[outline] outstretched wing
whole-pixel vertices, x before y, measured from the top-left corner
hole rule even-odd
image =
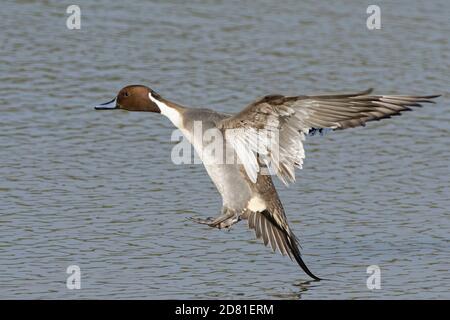
[[[246,171],[251,181],[255,183],[261,166],[266,166],[286,184],[295,181],[295,167],[301,168],[305,155],[303,147],[305,136],[316,131],[345,129],[360,126],[364,126],[366,122],[387,118],[412,109],[409,107],[420,107],[422,103],[434,103],[431,99],[438,97],[440,95],[418,96],[392,95],[371,95],[372,89],[363,92],[351,94],[308,96],[293,96],[271,95],[260,98],[235,115],[221,121],[217,126],[225,132],[225,137],[234,148]]]

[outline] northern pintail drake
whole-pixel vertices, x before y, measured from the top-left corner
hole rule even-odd
[[[229,227],[241,220],[247,220],[249,228],[254,230],[257,238],[262,239],[265,244],[296,261],[309,276],[316,280],[321,280],[310,271],[302,259],[299,248],[299,241],[290,229],[285,213],[270,174],[275,175],[285,184],[295,181],[295,168],[301,168],[305,156],[303,145],[305,137],[312,134],[363,126],[369,121],[385,119],[420,106],[420,103],[431,103],[438,95],[421,96],[405,95],[371,95],[372,90],[350,94],[299,96],[270,95],[257,99],[237,114],[228,114],[201,108],[191,108],[169,101],[151,89],[143,85],[131,85],[122,88],[116,97],[110,102],[97,106],[96,110],[105,110],[120,109],[124,110],[160,113],[167,117],[183,134],[193,146],[202,160],[206,170],[222,197],[223,204],[220,216],[205,219],[191,218],[196,222],[220,229]],[[209,130],[223,134],[225,155],[235,158],[239,161],[225,162],[210,161],[210,155],[204,153],[207,144],[200,135],[194,135],[195,122],[201,122],[202,132]]]

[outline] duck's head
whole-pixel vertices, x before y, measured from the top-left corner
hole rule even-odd
[[[95,107],[96,110],[110,110],[119,109],[131,111],[152,112],[160,113],[161,111],[156,103],[162,98],[151,89],[143,85],[130,85],[121,89],[116,97],[112,100],[108,102],[102,104]]]

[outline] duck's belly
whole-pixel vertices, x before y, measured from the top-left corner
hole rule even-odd
[[[247,205],[252,196],[250,187],[244,175],[240,170],[241,165],[237,163],[237,156],[233,148],[229,143],[217,144],[214,145],[212,141],[205,142],[202,136],[197,136],[184,132],[189,141],[193,144],[195,150],[205,166],[207,172],[221,195],[223,199],[223,205],[230,209],[240,211],[244,209]],[[221,137],[221,132],[217,129],[208,127],[208,124],[204,124],[204,128],[211,130],[208,135]],[[215,150],[214,153],[210,151]]]
[[[246,207],[252,195],[248,182],[243,176],[237,164],[205,164],[205,167],[208,173],[223,199],[223,204],[230,209],[241,210]]]

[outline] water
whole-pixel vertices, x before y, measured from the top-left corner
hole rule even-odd
[[[450,298],[449,251],[449,134],[450,6],[446,0],[423,3],[419,1],[379,2],[382,12],[382,30],[369,31],[366,27],[366,5],[359,2],[275,1],[241,3],[237,1],[145,2],[76,1],[82,9],[81,30],[67,30],[65,1],[3,1],[0,16],[0,178],[0,298],[114,298],[193,298],[356,299]],[[301,240],[305,260],[312,271],[330,281],[312,282],[288,258],[270,253],[241,222],[229,232],[213,230],[185,220],[191,216],[215,216],[220,210],[221,200],[201,165],[176,166],[170,162],[172,127],[168,120],[153,114],[118,112],[95,112],[91,106],[111,99],[122,86],[133,83],[147,84],[167,98],[193,106],[202,106],[235,113],[258,96],[271,93],[296,94],[361,90],[375,86],[376,93],[443,94],[438,103],[397,118],[346,131],[307,139],[305,169],[297,172],[298,182],[287,189],[276,182],[292,228]],[[78,264],[82,273],[82,290],[66,289],[66,267]],[[381,289],[371,291],[366,288],[366,267],[373,264],[381,267]]]

